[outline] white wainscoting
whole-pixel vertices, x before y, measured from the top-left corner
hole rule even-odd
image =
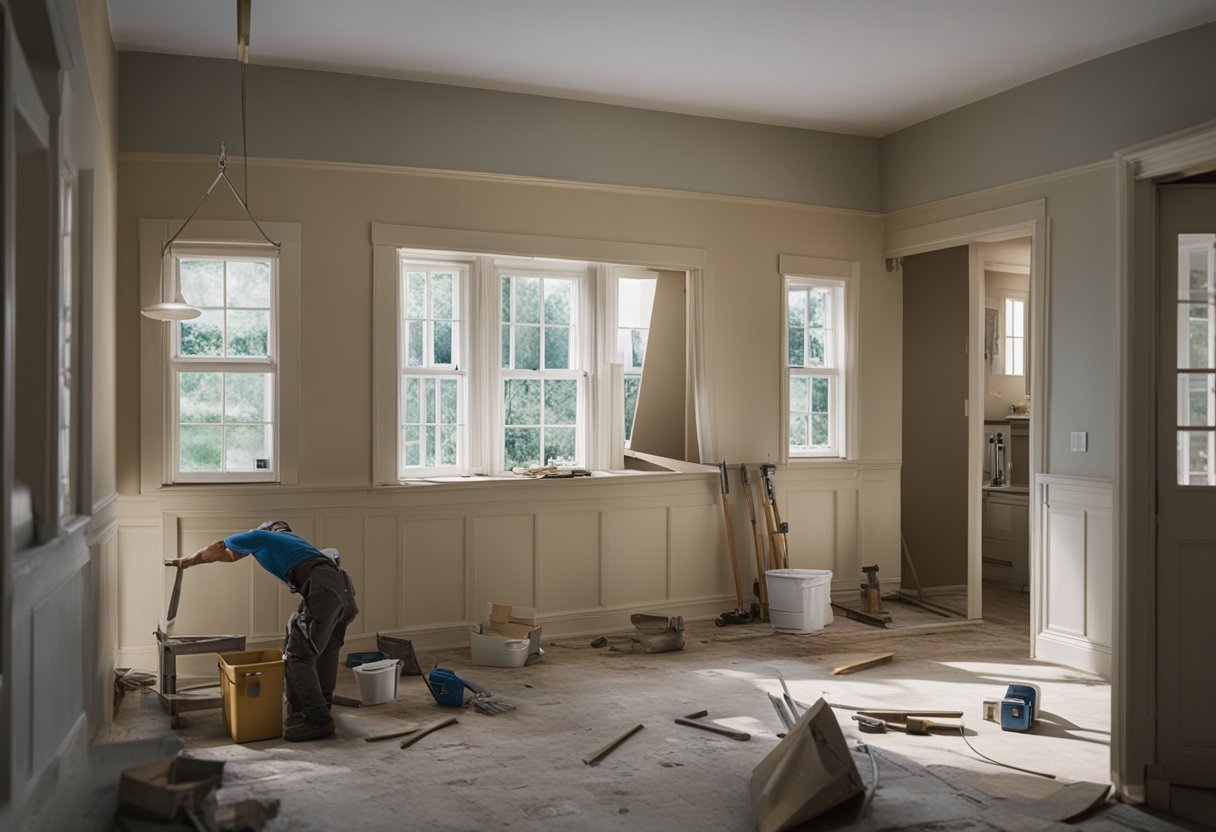
[[[228,534],[249,528],[269,517],[281,517],[316,545],[337,547],[355,584],[361,612],[347,635],[346,649],[370,649],[377,632],[408,635],[422,649],[466,646],[468,623],[477,620],[486,600],[537,607],[545,638],[589,635],[629,628],[629,615],[642,610],[707,619],[735,606],[716,473],[622,477],[569,481],[492,481],[383,489],[275,490],[191,488],[120,500],[118,539],[118,665],[156,668],[155,628],[166,609],[173,576],[162,560],[190,553]],[[778,503],[790,525],[791,566],[833,569],[838,586],[847,588],[859,581],[861,563],[880,562],[884,580],[898,580],[898,464],[853,463],[814,469],[783,469],[776,478]],[[185,573],[176,627],[177,634],[245,633],[251,648],[277,646],[297,599],[249,558],[236,563],[200,566]],[[734,465],[731,498],[735,537],[749,602],[754,563],[750,522]],[[183,673],[213,674],[214,657],[187,657],[179,663]]]
[[[1047,475],[1037,477],[1037,488],[1043,507],[1040,544],[1042,555],[1041,567],[1032,577],[1040,593],[1034,623],[1036,658],[1091,671],[1110,679],[1111,661],[1113,593],[1113,536],[1112,515],[1113,495],[1111,481]]]

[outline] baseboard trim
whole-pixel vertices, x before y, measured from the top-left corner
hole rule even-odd
[[[1094,673],[1109,681],[1111,677],[1111,651],[1110,647],[1079,638],[1048,632],[1041,632],[1035,635],[1035,659],[1050,662]]]

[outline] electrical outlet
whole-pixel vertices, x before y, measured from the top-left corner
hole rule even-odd
[[[1075,431],[1070,433],[1071,441],[1071,451],[1084,453],[1087,452],[1088,436],[1086,431]]]

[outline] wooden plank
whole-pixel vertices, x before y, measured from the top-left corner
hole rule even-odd
[[[880,654],[864,659],[853,662],[836,668],[832,671],[832,675],[841,675],[850,673],[869,668],[875,666],[888,663],[892,660],[895,654],[893,652]]]

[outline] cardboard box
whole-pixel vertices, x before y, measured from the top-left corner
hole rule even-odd
[[[223,761],[200,760],[175,754],[147,764],[127,769],[121,773],[119,789],[119,804],[123,811],[142,817],[171,821],[187,814],[202,815],[215,790],[220,786],[224,765]]]
[[[486,602],[484,620],[470,628],[471,661],[473,665],[503,667],[520,667],[538,660],[544,655],[540,645],[541,627],[535,624],[536,609]]]
[[[282,735],[284,664],[281,650],[271,649],[218,654],[223,716],[225,726],[235,742],[244,743],[276,738]]]

